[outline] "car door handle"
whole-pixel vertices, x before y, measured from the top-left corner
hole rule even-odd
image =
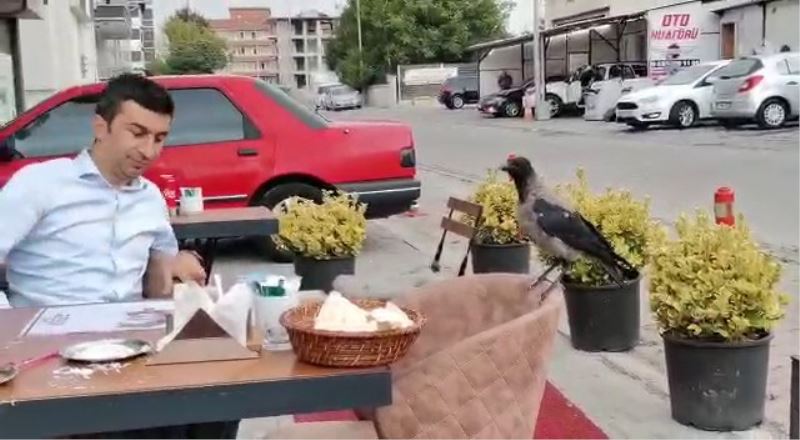
[[[791,82],[786,83],[787,85],[796,86],[798,85],[798,82],[794,81],[789,81]]]
[[[259,152],[255,149],[251,148],[239,148],[237,151],[238,156],[242,157],[253,156],[257,156]]]

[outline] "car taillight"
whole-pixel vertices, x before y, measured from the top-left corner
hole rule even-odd
[[[762,75],[755,75],[746,79],[741,85],[738,90],[739,93],[744,93],[748,92],[757,86],[764,78]]]
[[[402,168],[413,168],[416,166],[415,151],[414,147],[409,147],[401,149],[401,159],[400,163]]]

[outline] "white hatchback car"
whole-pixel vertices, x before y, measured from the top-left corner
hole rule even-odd
[[[681,128],[687,128],[692,126],[700,119],[711,118],[711,105],[713,98],[713,86],[706,79],[730,62],[730,60],[723,60],[698,64],[681,70],[659,82],[655,86],[639,90],[622,96],[616,103],[616,122],[624,123],[637,128],[644,128],[652,124],[669,124]]]

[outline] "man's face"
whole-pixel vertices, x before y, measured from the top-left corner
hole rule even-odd
[[[119,111],[109,125],[101,116],[95,116],[94,128],[97,146],[105,150],[105,154],[111,159],[112,172],[119,178],[128,181],[136,179],[143,174],[146,170],[159,156],[170,128],[172,118],[168,115],[160,114],[149,110],[130,100],[122,103]]]

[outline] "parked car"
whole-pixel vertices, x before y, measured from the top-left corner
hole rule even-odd
[[[729,59],[699,64],[683,69],[659,82],[656,86],[629,93],[620,97],[616,104],[616,120],[620,123],[624,123],[637,128],[645,128],[652,124],[665,123],[681,128],[687,128],[693,126],[699,119],[711,118],[712,86],[706,79],[729,63]]]
[[[323,107],[328,110],[333,110],[337,111],[342,109],[361,108],[363,103],[361,93],[346,85],[340,85],[326,90],[323,102]]]
[[[326,96],[328,91],[333,88],[342,86],[342,83],[331,83],[329,84],[324,84],[318,87],[317,92],[315,99],[315,103],[317,108],[323,108]]]
[[[716,72],[709,80],[713,85],[713,99],[712,116],[726,126],[732,126],[743,123],[754,121],[762,128],[775,128],[783,126],[787,120],[797,118],[800,110],[800,52],[786,52],[772,55],[743,57],[732,62]]]
[[[529,79],[521,85],[487,95],[479,100],[478,109],[481,113],[497,117],[505,116],[508,117],[522,117],[524,113],[522,104],[526,89],[532,87],[533,83],[533,79]]]
[[[409,125],[390,122],[331,122],[286,94],[275,85],[245,76],[199,75],[152,78],[168,89],[175,103],[175,118],[163,152],[145,176],[158,185],[162,183],[161,174],[174,174],[180,186],[202,186],[205,208],[262,205],[272,209],[294,196],[320,201],[323,189],[336,189],[356,194],[368,207],[367,214],[370,218],[385,217],[407,211],[420,196],[421,186],[416,177],[415,144]],[[69,88],[58,92],[0,128],[0,188],[4,185],[16,171],[32,163],[60,157],[71,157],[93,143],[92,120],[99,95],[106,85],[98,83]],[[268,236],[260,242],[264,251],[275,257],[286,259]]]
[[[479,101],[478,78],[474,75],[469,76],[457,76],[446,79],[442,85],[438,97],[438,101],[450,109],[461,109],[464,105],[477,103]]]

